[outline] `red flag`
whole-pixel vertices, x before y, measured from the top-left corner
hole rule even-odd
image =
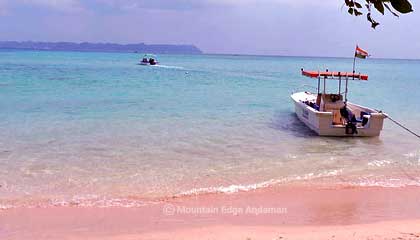
[[[356,44],[355,57],[366,59],[365,58],[369,56],[368,52],[362,49],[357,45]]]

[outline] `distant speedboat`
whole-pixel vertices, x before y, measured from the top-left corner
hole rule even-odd
[[[159,63],[156,56],[152,54],[145,54],[141,60],[139,64],[142,65],[158,65]]]
[[[321,136],[364,136],[368,137],[379,136],[383,126],[383,122],[387,115],[383,113],[373,109],[352,103],[348,102],[347,97],[349,80],[361,80],[368,81],[368,75],[343,72],[328,72],[306,71],[302,69],[301,73],[305,76],[318,79],[318,84],[317,93],[312,93],[307,91],[294,93],[290,96],[294,102],[297,117],[311,129]],[[338,81],[338,92],[334,93],[326,93],[326,80],[334,80]],[[344,92],[342,92],[342,82],[345,82]],[[321,81],[323,81],[323,88],[321,93]]]

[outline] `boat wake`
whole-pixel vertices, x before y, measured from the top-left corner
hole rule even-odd
[[[183,67],[177,66],[161,65],[153,65],[152,67],[160,68],[169,69],[184,70],[186,69]]]

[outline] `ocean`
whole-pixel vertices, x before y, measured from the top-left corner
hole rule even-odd
[[[137,66],[141,55],[132,53],[92,53],[70,52],[0,51],[0,208],[60,205],[97,206],[136,206],[171,197],[210,193],[226,194],[273,186],[296,185],[332,187],[365,186],[400,187],[420,184],[420,140],[386,119],[380,138],[342,138],[318,137],[296,118],[290,95],[293,91],[312,90],[317,84],[315,80],[300,76],[300,69],[340,71],[351,71],[353,58],[276,57],[263,56],[197,55],[159,55],[160,66]],[[357,60],[356,71],[369,74],[369,82],[352,81],[349,85],[349,101],[382,110],[415,132],[420,133],[420,60],[398,60],[368,59]],[[328,89],[335,89],[336,82],[328,83]]]

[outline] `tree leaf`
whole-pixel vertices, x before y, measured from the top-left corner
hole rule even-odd
[[[392,7],[399,12],[404,14],[409,13],[413,11],[412,6],[408,0],[390,0]]]
[[[368,13],[367,16],[367,20],[370,22],[372,22],[371,15],[371,13]]]
[[[356,9],[354,9],[354,13],[356,17],[357,16],[363,15],[364,14]]]
[[[380,24],[371,18],[371,13],[368,13],[367,16],[367,20],[371,23],[371,27],[375,29],[375,28]]]
[[[366,13],[368,22],[372,23],[371,24],[372,28],[375,28],[380,24],[372,18],[372,14],[376,11],[384,15],[385,13],[385,7],[393,16],[399,17],[400,13],[405,14],[413,11],[412,6],[410,2],[415,0],[344,0],[345,4],[348,8],[348,12],[350,15],[357,16],[364,15],[362,14]]]
[[[383,4],[381,0],[376,0],[374,3],[374,7],[383,15],[384,15],[384,8]]]
[[[387,9],[387,10],[393,14],[394,16],[399,17],[399,15],[393,11],[392,10],[388,5],[389,4],[384,3],[384,5]]]

